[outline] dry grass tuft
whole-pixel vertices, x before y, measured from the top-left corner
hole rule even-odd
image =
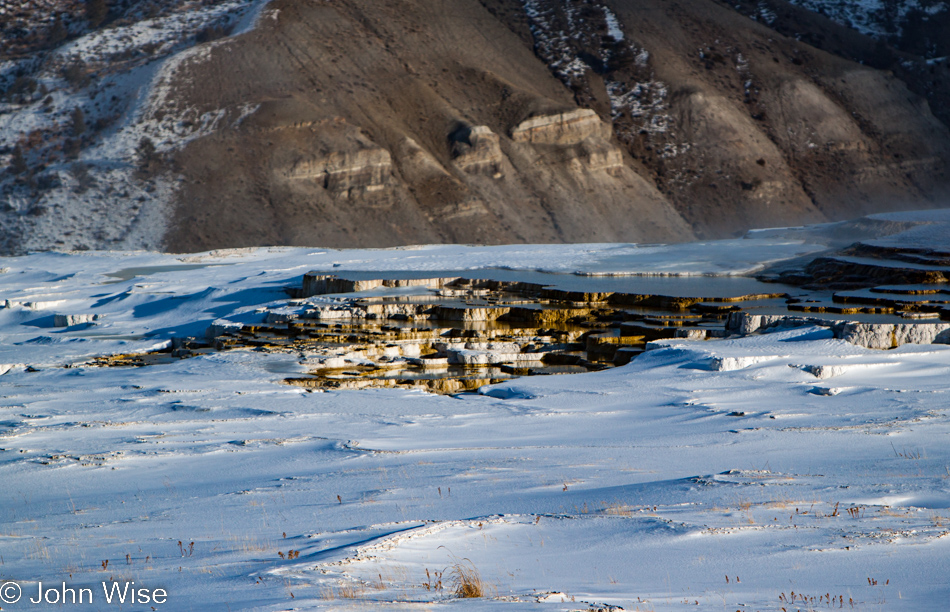
[[[460,559],[452,555],[452,563],[447,570],[449,573],[449,583],[455,596],[459,598],[480,598],[485,596],[486,586],[482,580],[479,572],[470,559],[464,558]]]
[[[322,589],[321,592],[321,598],[325,600],[346,599],[358,599],[363,597],[365,593],[365,587],[358,584],[352,584],[348,585],[341,585],[335,589],[331,587]]]
[[[633,516],[634,510],[631,506],[618,502],[609,504],[605,502],[603,512],[605,514],[629,517]]]

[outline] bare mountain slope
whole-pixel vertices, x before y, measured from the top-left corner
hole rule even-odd
[[[946,183],[944,162],[950,141],[946,127],[897,79],[782,36],[710,0],[611,2],[516,1],[454,2],[348,2],[337,3],[273,2],[274,18],[236,42],[216,47],[207,62],[192,68],[181,98],[216,107],[252,102],[262,106],[241,128],[193,143],[179,159],[190,179],[179,200],[179,225],[168,241],[172,250],[263,242],[340,246],[442,241],[480,242],[622,240],[670,240],[722,236],[750,227],[837,219],[906,206],[932,205]],[[570,136],[516,137],[518,125],[532,117],[555,126],[576,108],[592,108],[599,116],[576,121]]]
[[[904,84],[885,72],[868,69],[780,35],[760,24],[739,20],[731,9],[703,0],[685,0],[675,3],[647,0],[640,2],[613,2],[633,37],[652,52],[657,78],[668,83],[674,116],[680,119],[674,140],[693,144],[689,151],[672,161],[670,169],[683,179],[665,189],[681,211],[700,206],[698,214],[687,215],[690,222],[719,236],[740,224],[767,226],[790,216],[803,220],[816,212],[829,219],[839,219],[943,198],[948,179],[944,162],[949,141],[947,128],[930,113],[927,102],[908,92]],[[732,179],[716,180],[719,170]],[[726,222],[716,219],[716,211],[723,211]]]
[[[690,230],[648,178],[644,179],[614,141],[610,126],[593,113],[578,113],[569,90],[556,80],[522,40],[476,2],[452,2],[271,3],[274,17],[235,43],[216,46],[208,61],[191,68],[178,93],[190,105],[221,107],[250,102],[261,106],[239,129],[219,133],[188,148],[177,160],[190,179],[180,198],[180,224],[169,240],[170,249],[258,243],[386,246],[411,242],[524,242],[680,239],[692,237]],[[519,125],[532,116],[539,121],[531,136],[513,137]]]
[[[150,90],[130,90],[128,108],[114,131],[82,136],[81,168],[68,156],[62,119],[43,139],[25,129],[17,142],[0,128],[0,146],[19,142],[28,162],[42,161],[45,174],[22,172],[6,179],[7,210],[0,219],[7,252],[51,245],[64,211],[90,210],[88,219],[71,211],[71,223],[91,228],[58,238],[60,248],[153,245],[179,251],[260,244],[376,246],[429,242],[673,241],[734,235],[749,228],[843,219],[875,212],[942,205],[948,203],[950,132],[928,105],[935,102],[938,117],[950,117],[939,94],[950,79],[938,70],[925,82],[927,59],[917,58],[784,0],[739,4],[705,0],[296,0],[271,0],[253,28],[237,28],[238,34],[199,44],[155,64]],[[6,111],[44,116],[40,96],[31,93]],[[894,73],[857,63],[883,54],[893,59]],[[106,231],[96,219],[127,219],[122,232]],[[55,95],[51,106],[65,118],[70,108]],[[36,187],[41,176],[63,177],[51,187]],[[258,4],[233,0],[235,16]],[[155,151],[140,146],[143,135],[154,139]],[[118,188],[112,178],[128,167]]]

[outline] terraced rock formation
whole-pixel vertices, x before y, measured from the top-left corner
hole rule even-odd
[[[374,278],[365,274],[311,272],[303,276],[300,286],[287,288],[293,297],[284,304],[260,309],[253,316],[216,320],[203,338],[176,339],[169,348],[144,355],[118,355],[96,361],[103,366],[140,366],[215,351],[247,349],[286,353],[294,357],[297,365],[285,382],[310,389],[417,388],[439,393],[460,393],[516,376],[582,372],[624,365],[665,339],[701,341],[806,325],[829,328],[833,336],[866,348],[889,349],[905,344],[950,343],[950,324],[926,319],[950,319],[950,290],[947,285],[908,285],[872,288],[865,293],[761,284],[774,292],[709,296],[600,290],[569,290],[533,282],[492,280],[488,270],[483,278],[460,276]],[[712,368],[729,368],[728,364],[711,364]]]

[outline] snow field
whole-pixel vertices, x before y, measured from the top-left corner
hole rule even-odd
[[[0,374],[0,582],[15,581],[33,595],[39,582],[79,587],[115,581],[168,590],[168,610],[421,609],[450,604],[475,609],[778,610],[782,609],[943,610],[949,594],[950,501],[948,386],[950,346],[909,344],[891,351],[867,350],[833,338],[828,329],[805,327],[718,341],[662,340],[628,366],[590,374],[521,378],[455,397],[394,390],[311,392],[281,382],[305,369],[306,355],[238,350],[139,368],[94,368],[86,363],[92,355],[149,350],[179,336],[200,334],[216,319],[256,322],[288,301],[284,291],[312,269],[422,272],[500,267],[537,273],[730,274],[759,265],[751,253],[778,260],[819,248],[797,241],[762,239],[682,246],[592,245],[484,247],[434,246],[375,250],[247,249],[178,256],[147,253],[38,254],[1,260]],[[488,598],[457,600],[450,577],[456,563],[478,570]],[[61,329],[54,315],[99,315],[98,319]]]

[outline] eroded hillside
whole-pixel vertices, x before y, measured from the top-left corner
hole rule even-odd
[[[123,214],[122,193],[138,194],[134,216],[161,216],[163,223],[144,224],[154,243],[179,251],[259,244],[371,246],[440,242],[672,241],[733,235],[749,228],[849,218],[872,212],[939,205],[948,201],[950,141],[940,89],[949,80],[944,64],[897,49],[807,9],[774,0],[767,6],[726,5],[710,0],[481,0],[415,0],[316,2],[271,0],[253,26],[169,57],[122,126],[124,153],[110,157],[82,151],[75,162],[49,155],[45,173],[105,178],[123,165],[133,170],[112,200],[68,177],[43,194],[7,179],[6,250],[23,249],[22,235],[56,232],[57,190],[72,189],[72,201],[89,199],[92,218]],[[62,248],[128,245],[103,231],[59,241]],[[858,63],[884,51],[893,59],[894,72]],[[142,150],[141,136],[155,133],[155,150]],[[922,66],[934,66],[931,86],[924,83]]]

